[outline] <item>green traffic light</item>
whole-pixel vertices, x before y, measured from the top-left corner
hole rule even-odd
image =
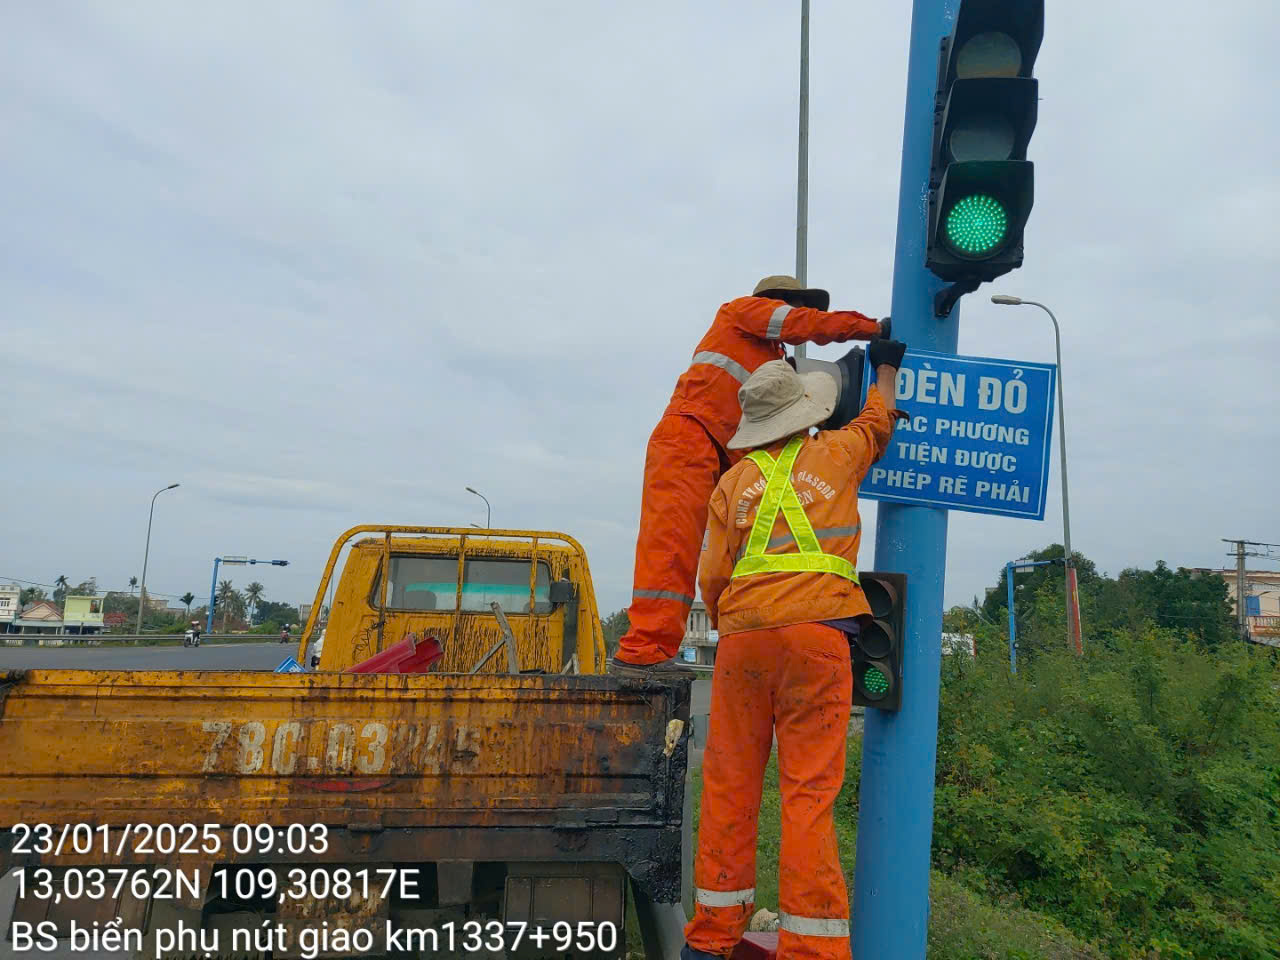
[[[971,258],[979,258],[995,252],[1003,242],[1008,232],[1008,215],[1003,205],[993,197],[985,194],[974,194],[963,198],[954,204],[947,215],[945,227],[947,243],[958,255]]]
[[[888,679],[882,671],[876,667],[872,666],[867,668],[863,676],[863,685],[869,695],[875,698],[881,697],[888,693],[890,685]]]

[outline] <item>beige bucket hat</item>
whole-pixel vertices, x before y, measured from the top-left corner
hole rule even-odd
[[[765,446],[822,423],[831,416],[838,398],[838,387],[833,377],[821,372],[798,374],[784,359],[763,363],[743,384],[738,393],[742,414],[738,429],[726,446],[730,449],[751,449]]]
[[[759,297],[770,297],[781,300],[784,296],[793,296],[799,294],[804,306],[826,311],[830,303],[830,296],[827,290],[803,287],[795,277],[787,275],[775,275],[763,278],[757,284],[752,295]]]

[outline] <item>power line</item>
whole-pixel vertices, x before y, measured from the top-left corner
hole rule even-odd
[[[62,589],[55,584],[46,583],[23,578],[0,575],[0,581],[5,581],[53,589],[53,590]],[[164,593],[147,589],[147,596],[161,597],[173,599],[181,599],[182,595]],[[98,586],[98,593],[119,593],[132,595],[131,589],[108,589]],[[79,585],[68,584],[66,589],[76,589]]]

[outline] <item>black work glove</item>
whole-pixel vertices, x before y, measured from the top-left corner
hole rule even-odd
[[[907,346],[904,342],[879,338],[874,338],[869,342],[868,355],[871,367],[873,371],[882,365],[888,365],[895,369],[899,368],[903,359]]]
[[[879,321],[879,329],[878,336],[885,339],[890,339],[892,335],[891,330],[891,317],[887,316]]]

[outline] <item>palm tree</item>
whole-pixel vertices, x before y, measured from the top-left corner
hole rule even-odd
[[[224,580],[219,583],[216,593],[216,603],[222,606],[222,628],[225,633],[226,621],[232,598],[237,595],[230,580]]]
[[[42,588],[35,586],[31,586],[22,589],[20,592],[19,603],[19,608],[25,608],[28,604],[47,599],[45,592]]]
[[[249,609],[249,618],[252,623],[253,614],[262,597],[265,589],[261,583],[256,581],[250,583],[243,593]]]
[[[130,595],[132,595],[133,591],[138,585],[138,578],[135,576],[131,576],[129,580],[130,591]]]
[[[186,608],[186,614],[188,618],[190,615],[190,607],[195,598],[194,594],[189,591],[180,597],[180,601],[183,602]]]
[[[53,596],[55,603],[62,604],[67,592],[69,585],[69,580],[66,575],[60,575],[55,580],[55,588]]]

